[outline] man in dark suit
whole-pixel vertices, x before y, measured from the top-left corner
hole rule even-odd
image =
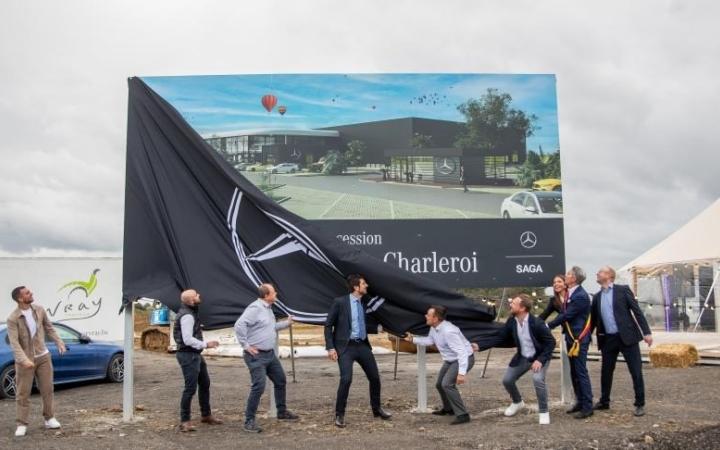
[[[635,396],[635,416],[643,416],[645,403],[641,356],[639,342],[644,340],[648,346],[652,345],[652,335],[646,319],[639,306],[631,289],[625,285],[614,284],[616,273],[612,267],[606,265],[597,272],[597,281],[603,289],[594,295],[592,305],[592,329],[597,329],[597,342],[602,355],[601,384],[601,398],[593,409],[600,410],[609,409],[613,375],[619,352],[623,355],[628,367],[632,379]]]
[[[473,348],[477,350],[484,350],[493,346],[504,345],[511,345],[516,347],[517,351],[510,362],[503,379],[503,384],[513,400],[511,404],[503,414],[508,417],[514,416],[526,406],[516,385],[517,379],[532,369],[533,382],[538,400],[539,422],[542,425],[550,424],[547,389],[545,380],[547,371],[556,342],[550,331],[543,321],[530,313],[533,305],[533,299],[526,294],[521,294],[510,300],[511,316],[495,338],[489,340],[481,346],[473,343]]]
[[[340,381],[337,393],[335,412],[335,425],[341,428],[345,427],[345,410],[350,387],[352,382],[353,363],[358,362],[369,381],[370,401],[374,417],[379,417],[386,421],[392,416],[381,408],[381,384],[378,368],[367,337],[368,331],[368,319],[363,301],[369,286],[363,276],[357,274],[353,274],[346,277],[350,293],[334,299],[331,309],[327,317],[324,331],[327,351],[330,359],[338,362],[340,373]]]
[[[571,374],[576,400],[575,406],[566,412],[571,413],[576,413],[575,418],[582,419],[593,416],[592,391],[591,384],[587,368],[587,355],[591,337],[589,320],[590,316],[591,303],[588,294],[581,285],[586,278],[585,272],[580,267],[574,266],[566,274],[566,282],[568,289],[567,297],[562,306],[562,311],[547,325],[551,329],[561,325],[568,348],[568,357],[570,364]]]

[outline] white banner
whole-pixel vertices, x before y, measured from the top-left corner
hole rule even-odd
[[[112,341],[123,341],[123,316],[118,314],[121,305],[122,291],[122,257],[111,258],[0,258],[0,321],[4,321],[16,306],[11,297],[12,288],[23,285],[29,288],[34,294],[35,303],[44,307],[53,322],[61,322],[87,335],[95,340]]]

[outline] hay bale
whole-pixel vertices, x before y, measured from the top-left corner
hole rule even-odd
[[[155,328],[151,328],[143,331],[141,337],[141,348],[148,351],[167,352],[170,341],[169,332],[165,332],[161,329]]]
[[[650,350],[649,356],[653,367],[686,368],[693,366],[698,362],[699,356],[696,347],[690,344],[659,344]]]

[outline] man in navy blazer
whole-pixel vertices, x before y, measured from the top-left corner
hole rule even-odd
[[[576,403],[567,413],[576,413],[576,419],[582,419],[593,416],[592,389],[587,367],[587,355],[591,337],[589,320],[591,305],[589,296],[581,285],[586,278],[584,270],[574,265],[566,274],[566,282],[568,289],[568,297],[562,306],[562,311],[547,325],[551,329],[561,326],[569,350],[575,345],[579,348],[576,356],[572,356],[568,351],[572,381],[576,399]]]
[[[335,425],[341,428],[345,427],[345,410],[350,387],[352,382],[353,363],[358,362],[369,381],[370,399],[374,417],[379,417],[384,420],[389,420],[392,416],[381,408],[381,384],[378,368],[368,338],[368,330],[372,330],[371,322],[375,327],[372,332],[376,332],[377,324],[366,313],[366,306],[363,299],[367,292],[369,286],[363,276],[358,274],[353,274],[346,277],[350,293],[334,299],[331,309],[327,317],[324,332],[327,352],[330,359],[338,362],[340,373],[340,381],[337,393],[335,412]]]
[[[504,327],[495,338],[491,339],[481,347],[477,343],[472,346],[477,350],[483,350],[495,346],[515,346],[518,350],[511,360],[503,378],[503,385],[511,396],[512,402],[503,414],[508,417],[514,416],[525,407],[522,397],[516,385],[517,380],[532,369],[533,382],[538,400],[539,418],[539,424],[544,425],[550,424],[550,419],[548,407],[548,397],[545,380],[547,371],[556,342],[549,329],[544,322],[530,313],[533,305],[533,299],[526,294],[520,294],[509,301],[512,315],[506,322]]]
[[[623,354],[632,378],[635,397],[635,416],[643,416],[645,401],[641,354],[638,342],[643,341],[652,346],[652,335],[646,320],[631,289],[625,285],[614,284],[616,273],[612,267],[604,266],[597,272],[597,281],[602,290],[594,295],[592,305],[592,329],[597,329],[597,342],[602,355],[601,384],[601,398],[593,409],[600,410],[609,409],[613,375],[619,353]]]

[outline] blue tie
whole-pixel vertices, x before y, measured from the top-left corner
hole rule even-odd
[[[358,322],[358,328],[359,326],[358,335],[359,339],[366,339],[366,330],[365,325],[364,312],[362,306],[361,300],[356,300],[355,305],[357,314]]]

